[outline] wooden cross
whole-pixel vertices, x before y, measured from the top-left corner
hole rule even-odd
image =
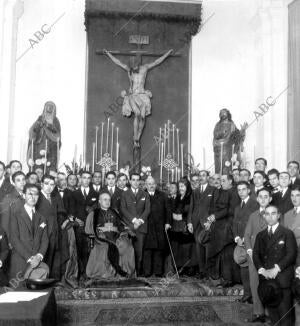
[[[142,45],[148,45],[149,43],[149,36],[147,35],[130,35],[129,38],[129,44],[136,44],[137,46],[137,50],[126,51],[108,50],[108,52],[114,55],[133,56],[139,54],[142,56],[160,57],[166,53],[166,51],[162,52],[150,52],[142,49]],[[172,57],[178,57],[182,55],[179,53],[173,53],[169,55]],[[103,50],[96,50],[96,54],[99,55],[104,55]]]

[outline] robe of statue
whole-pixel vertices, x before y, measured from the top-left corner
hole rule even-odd
[[[57,163],[59,150],[61,145],[61,128],[60,123],[56,116],[56,106],[53,102],[49,101],[45,103],[43,112],[30,128],[29,133],[29,139],[27,155],[27,161],[29,166],[33,166],[30,163],[32,159],[34,163],[33,168],[42,167],[40,168],[44,169],[44,164],[46,144],[47,139],[47,171],[56,171],[57,167]]]
[[[214,149],[215,171],[217,173],[221,173],[221,143],[223,144],[222,149],[222,173],[225,174],[229,172],[231,165],[227,166],[226,161],[231,163],[232,153],[232,147],[233,143],[230,138],[233,132],[237,129],[234,123],[231,119],[226,120],[220,120],[216,125],[213,133],[214,137],[213,144]]]
[[[92,279],[106,279],[124,276],[132,277],[135,276],[135,260],[133,247],[126,231],[120,221],[118,214],[113,209],[104,210],[100,208],[89,213],[86,222],[85,231],[90,237],[94,237],[94,246],[91,251],[90,254],[86,269],[86,275]]]

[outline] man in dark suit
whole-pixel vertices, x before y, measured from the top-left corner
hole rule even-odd
[[[0,286],[4,286],[7,285],[8,281],[7,272],[8,272],[7,267],[7,260],[9,253],[9,245],[7,236],[3,228],[0,225]]]
[[[299,170],[299,162],[295,161],[290,161],[287,166],[287,170],[289,174],[291,179],[290,186],[291,187],[295,185],[300,185]]]
[[[46,255],[49,243],[47,230],[48,224],[48,220],[36,211],[35,207],[39,196],[39,188],[35,185],[28,184],[24,186],[25,200],[25,204],[19,206],[17,210],[12,213],[10,227],[12,249],[10,267],[10,278],[16,278],[21,271],[23,273],[29,262],[33,269],[37,268]]]
[[[117,187],[123,191],[129,190],[128,189],[128,178],[126,174],[124,173],[119,173],[117,177]]]
[[[48,226],[47,231],[48,229],[49,246],[47,254],[45,258],[45,263],[49,266],[50,270],[50,277],[60,280],[63,274],[63,271],[61,271],[61,255],[63,254],[61,246],[61,226],[66,218],[66,214],[64,210],[62,200],[58,192],[54,193],[55,183],[54,177],[45,174],[42,178],[41,187],[41,192],[38,201],[36,205],[36,210],[43,216],[47,219]]]
[[[264,308],[258,296],[257,288],[258,290],[259,279],[257,271],[253,263],[253,250],[255,242],[256,237],[258,233],[266,228],[267,224],[264,217],[265,209],[270,203],[272,199],[270,190],[267,188],[261,188],[258,192],[257,200],[259,204],[259,209],[252,213],[249,217],[246,227],[244,237],[245,247],[248,255],[250,259],[248,259],[249,270],[250,284],[253,302],[253,317],[248,319],[247,322],[265,322]]]
[[[171,211],[168,202],[166,194],[164,192],[157,190],[156,183],[153,177],[149,176],[146,180],[147,191],[150,197],[151,208],[150,213],[148,217],[148,232],[146,236],[144,250],[144,264],[143,262],[145,276],[148,277],[153,274],[158,277],[162,276],[164,272],[164,257],[167,245],[166,241],[165,230],[165,226],[170,219]]]
[[[13,186],[5,177],[5,165],[1,160],[0,163],[0,203],[6,195],[12,191],[14,187]]]
[[[206,223],[207,218],[209,215],[209,210],[213,192],[215,188],[208,184],[209,175],[208,171],[203,170],[199,172],[200,181],[200,185],[198,189],[194,190],[192,194],[191,199],[190,207],[187,219],[189,232],[194,233],[195,238],[200,231],[204,229],[204,223]],[[202,245],[196,242],[196,250],[197,258],[199,266],[200,279],[204,279],[207,275],[206,266],[206,248]]]
[[[99,194],[101,189],[101,180],[102,176],[100,171],[95,171],[92,175],[92,186],[95,191]]]
[[[123,190],[122,190],[116,186],[116,175],[114,171],[111,171],[107,172],[105,177],[106,179],[106,186],[103,187],[103,191],[105,192],[109,192],[111,196],[111,208],[115,210],[119,213],[120,211],[121,197]]]
[[[148,229],[148,217],[150,213],[150,199],[148,193],[139,188],[140,176],[138,173],[132,173],[130,177],[130,182],[131,186],[128,190],[123,192],[121,196],[121,204],[120,208],[122,217],[127,226],[135,232],[136,236],[133,242],[135,253],[136,267],[137,275],[140,276],[143,274],[142,269],[143,254],[145,239]]]
[[[18,205],[23,205],[24,203],[24,196],[23,191],[25,184],[25,174],[21,171],[17,171],[19,172],[14,173],[12,177],[12,181],[14,184],[13,188],[10,192],[10,193],[5,196],[1,203],[0,208],[1,225],[7,235],[9,240],[10,240],[10,230],[9,225],[12,212],[15,210]]]
[[[11,160],[9,164],[9,175],[7,177],[7,181],[13,186],[14,186],[13,179],[12,181],[12,176],[17,172],[23,171],[22,170],[22,165],[20,161],[16,160]]]
[[[74,228],[76,240],[76,244],[78,253],[78,257],[79,277],[84,279],[86,275],[86,267],[88,259],[90,242],[88,237],[85,233],[85,224],[88,213],[97,207],[98,199],[99,196],[95,190],[90,186],[91,180],[91,174],[87,171],[83,171],[81,174],[81,184],[80,188],[72,192],[74,202],[74,206],[71,210],[71,213],[74,217],[77,224]]]
[[[292,231],[279,224],[280,214],[276,206],[270,205],[265,210],[264,217],[268,225],[268,227],[257,235],[253,251],[253,261],[260,278],[260,282],[265,279],[275,279],[282,290],[283,296],[279,306],[275,307],[267,307],[271,321],[273,325],[289,326],[292,325],[292,312],[291,314],[292,303],[291,284],[294,277],[294,266],[297,255],[297,245],[295,237]]]
[[[293,205],[291,199],[291,191],[289,187],[290,181],[290,175],[286,172],[281,172],[279,175],[279,179],[280,191],[276,192],[273,196],[272,204],[278,207],[279,212],[284,216],[285,212],[286,213],[293,208]]]
[[[255,171],[253,175],[253,184],[251,184],[250,189],[250,196],[255,200],[256,200],[258,191],[259,190],[265,187],[268,180],[267,176],[264,171]]]
[[[250,197],[250,184],[244,181],[240,181],[237,185],[238,194],[241,200],[241,204],[236,207],[234,212],[234,216],[232,228],[234,241],[239,246],[244,247],[244,235],[246,226],[250,215],[259,208],[259,206],[256,200]],[[244,288],[244,296],[238,301],[252,303],[248,266],[244,267],[240,266],[240,270],[242,283]]]
[[[279,171],[276,169],[272,169],[268,171],[267,175],[269,180],[270,186],[270,190],[272,194],[272,195],[280,191],[279,176]]]

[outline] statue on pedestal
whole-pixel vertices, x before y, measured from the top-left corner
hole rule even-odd
[[[29,131],[29,139],[27,155],[27,161],[29,166],[34,169],[38,167],[43,167],[45,172],[51,170],[56,171],[57,167],[57,163],[59,154],[59,150],[61,146],[61,128],[60,123],[56,116],[56,106],[51,100],[45,103],[43,112],[34,123],[31,127]]]
[[[241,126],[241,130],[238,129],[232,120],[231,114],[228,109],[225,108],[220,110],[219,117],[220,119],[215,126],[213,134],[213,147],[214,151],[215,173],[226,174],[230,172],[232,168],[232,161],[235,154],[237,156],[235,160],[240,161],[240,155],[245,137],[245,131],[247,127],[247,123]]]

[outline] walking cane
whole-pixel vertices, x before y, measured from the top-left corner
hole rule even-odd
[[[175,260],[171,246],[169,239],[167,230],[165,230],[166,235],[167,239],[171,254],[174,266],[175,267],[176,273],[178,277],[179,280],[179,275]]]

